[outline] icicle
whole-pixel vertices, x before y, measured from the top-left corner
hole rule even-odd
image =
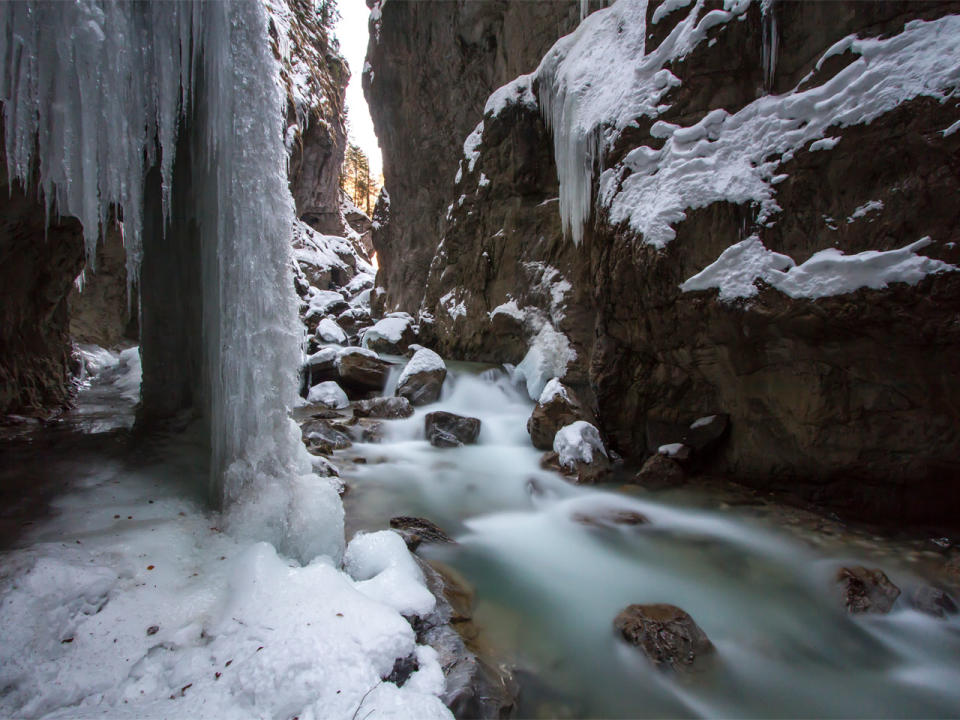
[[[580,0],[580,23],[586,18],[589,13],[589,0]]]
[[[779,36],[775,11],[776,0],[762,0],[762,27],[761,31],[762,39],[762,68],[764,89],[768,94],[772,91],[774,84],[779,42]]]
[[[266,12],[262,2],[118,2],[79,0],[71,3],[33,0],[0,4],[0,89],[9,175],[30,187],[37,179],[51,214],[77,217],[82,224],[87,256],[91,262],[112,211],[122,214],[122,235],[128,261],[128,282],[137,278],[142,255],[145,171],[159,162],[164,217],[170,217],[176,139],[192,101],[193,179],[185,192],[199,226],[203,285],[203,397],[197,400],[211,430],[212,495],[236,532],[273,542],[281,551],[308,560],[322,553],[338,559],[343,547],[343,510],[335,489],[311,474],[311,462],[287,413],[296,398],[301,335],[291,274],[291,237],[294,209],[287,182],[283,136],[285,99],[280,82],[280,67],[270,48]],[[37,159],[40,177],[29,177]],[[191,98],[199,86],[205,96]]]

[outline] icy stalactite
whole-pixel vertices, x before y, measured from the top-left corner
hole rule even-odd
[[[771,93],[774,84],[777,58],[779,47],[779,32],[775,10],[775,0],[762,0],[762,63],[764,90]]]
[[[295,400],[301,333],[292,281],[290,239],[295,211],[287,183],[283,139],[285,99],[279,65],[270,48],[266,12],[261,2],[116,3],[87,0],[71,3],[32,1],[0,5],[0,100],[3,106],[8,173],[28,186],[38,181],[51,213],[80,218],[89,258],[94,256],[98,237],[113,206],[122,209],[129,275],[135,279],[143,253],[144,186],[147,169],[159,164],[164,213],[168,218],[173,194],[192,213],[199,228],[202,278],[202,397],[195,401],[210,428],[212,495],[235,531],[272,542],[282,551],[306,560],[323,553],[337,558],[343,550],[342,507],[333,487],[311,475],[311,464],[287,411]],[[191,132],[192,174],[189,187],[173,187],[174,148],[186,122]]]

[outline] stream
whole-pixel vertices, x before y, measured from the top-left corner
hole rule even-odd
[[[960,624],[956,615],[940,620],[908,608],[903,596],[891,614],[851,617],[844,608],[833,578],[840,565],[883,563],[883,569],[904,592],[920,580],[903,560],[915,549],[893,545],[880,538],[839,538],[819,548],[822,538],[803,539],[815,530],[787,533],[780,515],[747,512],[708,493],[690,488],[653,494],[636,487],[579,487],[540,467],[540,453],[531,446],[525,426],[534,404],[500,370],[452,362],[440,403],[418,408],[411,418],[387,422],[382,443],[356,444],[343,455],[367,461],[346,464],[348,536],[358,529],[382,529],[394,515],[420,516],[434,521],[458,541],[456,545],[422,545],[419,554],[457,569],[476,590],[475,621],[504,660],[523,670],[518,717],[860,717],[955,716],[960,712]],[[696,674],[676,675],[656,671],[637,651],[615,637],[611,623],[618,612],[631,603],[671,603],[688,611],[716,646],[717,652]],[[448,449],[432,448],[423,437],[423,415],[438,409],[482,419],[478,445]],[[602,520],[616,511],[638,512],[648,523],[619,525]]]
[[[456,544],[420,546],[420,556],[457,571],[475,591],[474,621],[496,661],[516,668],[521,687],[516,717],[940,717],[960,715],[960,621],[957,614],[937,619],[909,608],[908,592],[922,582],[923,558],[939,553],[919,540],[910,543],[839,530],[840,523],[808,521],[698,487],[651,493],[635,486],[582,487],[540,467],[540,452],[531,447],[525,426],[534,405],[502,370],[478,364],[451,363],[440,402],[417,409],[409,419],[385,421],[379,442],[360,442],[334,456],[346,484],[347,538],[361,530],[381,530],[398,514],[429,518],[456,539]],[[35,539],[54,540],[56,535],[19,526],[33,524],[69,476],[94,488],[108,485],[82,480],[126,464],[132,402],[122,397],[122,383],[94,383],[80,394],[77,409],[58,425],[8,433],[3,474],[8,502],[2,515],[5,546],[14,545],[20,529]],[[693,673],[658,672],[636,649],[616,638],[611,623],[619,611],[631,603],[672,603],[689,612],[717,648]],[[881,567],[904,592],[888,615],[848,615],[834,580],[838,566],[855,564]],[[424,414],[440,409],[482,419],[477,445],[442,449],[429,446],[423,434]],[[161,470],[151,470],[145,497],[169,497],[156,503],[178,503],[190,459],[168,458],[169,486],[164,490]],[[14,479],[33,488],[36,507],[9,505],[18,492]],[[636,525],[609,522],[612,512],[637,513],[647,521]],[[54,504],[54,515],[71,509],[67,500]],[[112,484],[122,483],[123,469],[106,476]],[[396,371],[384,394],[393,393]]]

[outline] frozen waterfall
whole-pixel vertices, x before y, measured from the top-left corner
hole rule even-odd
[[[294,211],[287,183],[283,128],[284,97],[279,82],[280,67],[269,46],[266,10],[260,2],[112,2],[85,0],[72,3],[31,1],[0,6],[0,85],[8,174],[30,188],[40,184],[50,215],[76,216],[82,223],[88,258],[92,261],[99,235],[113,207],[121,208],[129,278],[136,278],[144,252],[145,179],[150,168],[160,166],[160,200],[166,221],[174,211],[187,214],[199,237],[200,297],[202,340],[190,360],[200,369],[192,402],[210,429],[212,500],[223,508],[232,531],[272,542],[282,551],[305,560],[324,553],[337,559],[343,550],[342,508],[334,487],[311,474],[311,463],[287,410],[296,398],[296,375],[301,337],[290,267],[290,236]],[[191,151],[189,187],[175,187],[175,149],[186,132],[190,140],[178,145]]]

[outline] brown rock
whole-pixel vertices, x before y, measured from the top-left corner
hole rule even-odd
[[[644,487],[653,490],[669,489],[683,485],[686,481],[684,470],[679,463],[667,456],[657,453],[647,459],[635,477],[635,482]]]
[[[359,352],[342,354],[338,359],[337,364],[340,384],[348,394],[354,396],[372,391],[382,391],[385,386],[390,365],[385,361],[377,357],[372,357]]]
[[[836,578],[842,589],[844,603],[848,611],[852,614],[869,613],[884,614],[890,611],[901,592],[881,570],[868,568],[861,566],[839,568]]]
[[[919,611],[935,617],[942,618],[949,614],[956,614],[958,610],[957,606],[951,597],[942,589],[929,585],[922,585],[914,589],[909,598],[911,607]]]
[[[419,406],[428,404],[437,401],[440,397],[442,386],[447,374],[446,366],[412,372],[402,377],[397,387],[396,394],[406,398],[414,405]],[[429,350],[422,348],[418,348],[410,362],[415,362],[418,354],[426,354],[436,359],[436,354]]]
[[[596,513],[591,514],[579,512],[574,513],[571,517],[575,522],[592,527],[638,526],[649,522],[645,516],[636,511],[621,509],[609,509]]]
[[[455,543],[439,526],[424,518],[404,516],[398,516],[390,519],[390,527],[395,530],[402,536],[410,551],[414,551],[423,543]]]
[[[410,417],[414,412],[412,405],[405,397],[380,397],[359,401],[354,406],[354,413],[357,418],[364,418],[398,419]]]
[[[479,434],[481,423],[479,419],[461,416],[448,412],[438,411],[427,414],[425,418],[425,433],[430,444],[436,447],[455,447],[465,444],[471,444],[475,443]]]
[[[534,447],[541,450],[549,450],[553,448],[554,437],[559,429],[578,420],[585,419],[585,415],[573,391],[565,386],[559,383],[559,391],[554,393],[546,403],[537,403],[527,423],[527,429]]]
[[[686,612],[675,606],[667,604],[653,604],[645,605],[633,604],[621,611],[614,620],[614,627],[625,640],[639,649],[660,669],[689,670],[699,658],[713,651],[713,645],[702,630]]]

